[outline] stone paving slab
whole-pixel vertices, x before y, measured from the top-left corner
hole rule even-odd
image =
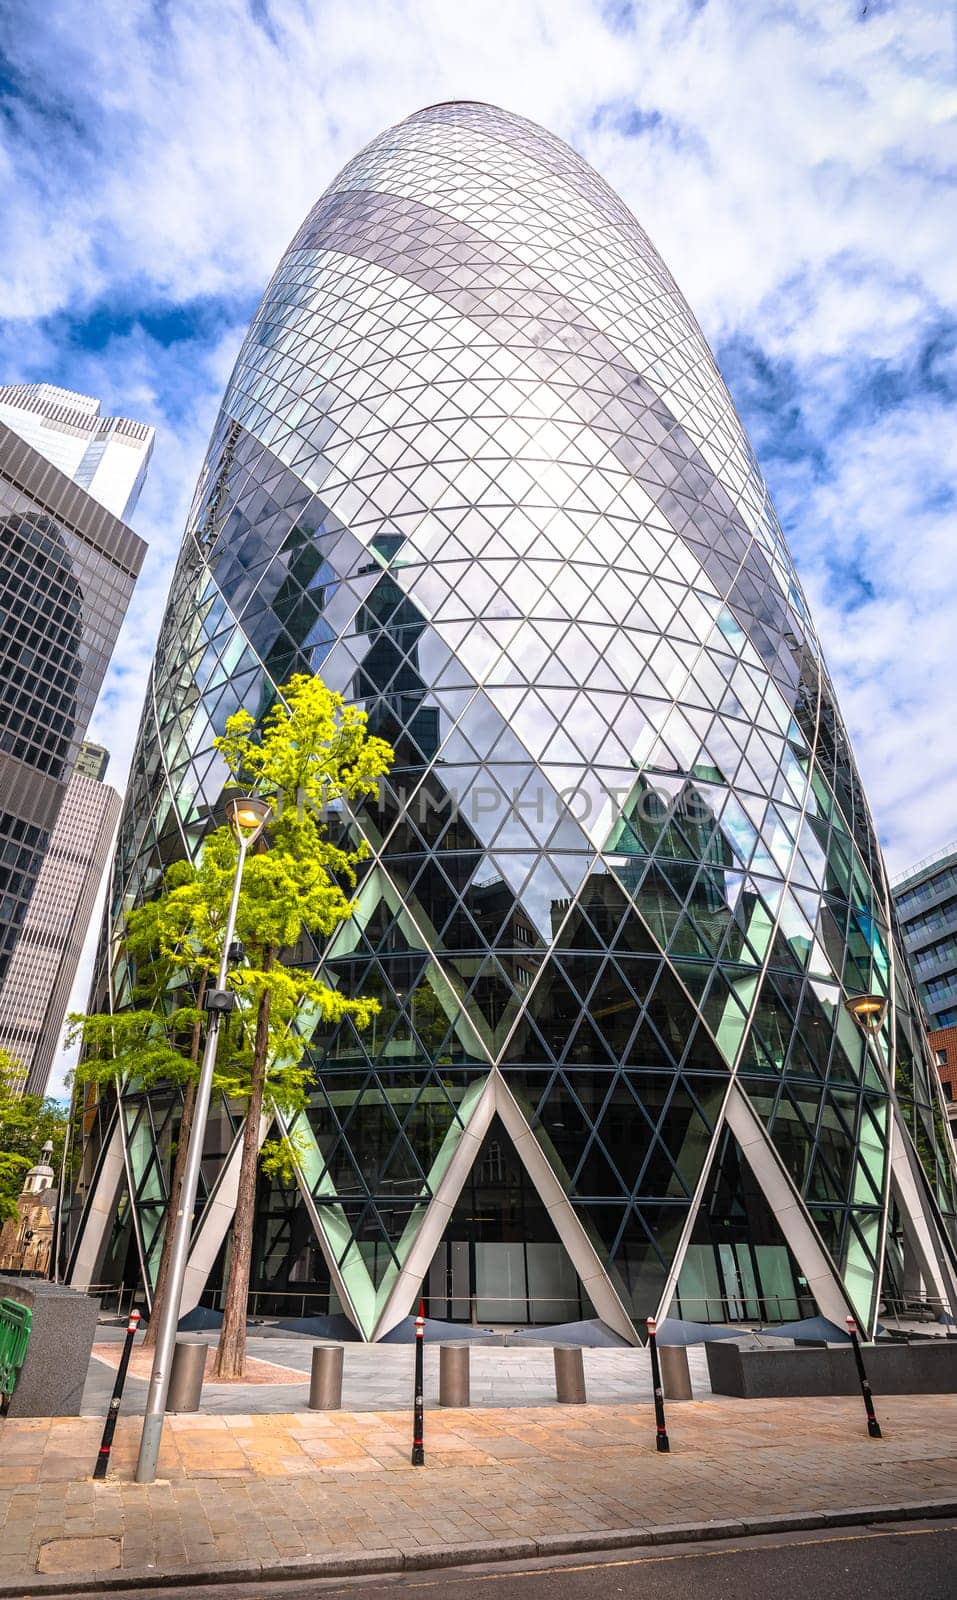
[[[57,1561],[56,1541],[73,1540],[71,1560],[121,1541],[122,1573],[154,1575],[180,1568],[211,1572],[239,1563],[264,1574],[294,1563],[305,1570],[328,1557],[359,1562],[369,1552],[398,1551],[400,1564],[453,1545],[483,1550],[485,1560],[510,1541],[585,1540],[588,1545],[642,1529],[648,1540],[673,1537],[673,1529],[730,1523],[742,1530],[770,1518],[868,1516],[868,1507],[957,1501],[957,1397],[898,1397],[877,1402],[885,1439],[868,1439],[860,1400],[698,1401],[667,1408],[671,1454],[656,1453],[650,1405],[539,1406],[426,1413],[426,1467],[410,1467],[410,1418],[395,1412],[175,1416],[166,1421],[158,1482],[144,1487],[131,1482],[140,1427],[137,1417],[120,1417],[109,1479],[99,1484],[88,1479],[100,1437],[100,1419],[8,1419],[0,1424],[0,1587],[35,1573],[41,1545],[48,1563]]]

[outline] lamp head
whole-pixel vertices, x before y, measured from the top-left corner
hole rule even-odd
[[[887,1009],[887,997],[877,994],[862,994],[846,998],[844,1002],[845,1008],[865,1033],[877,1034],[883,1025]]]
[[[227,819],[235,837],[249,844],[258,836],[271,814],[271,807],[268,801],[262,799],[257,796],[247,795],[232,798],[226,802],[226,811]]]

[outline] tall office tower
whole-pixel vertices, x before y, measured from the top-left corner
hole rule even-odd
[[[927,1017],[931,1049],[938,1067],[951,1128],[957,1138],[957,843],[952,843],[894,880],[893,896],[916,987]]]
[[[155,429],[131,419],[102,416],[99,400],[46,383],[0,386],[0,419],[115,516],[126,521],[132,515],[144,483],[152,451]]]
[[[894,880],[893,898],[918,992],[931,1029],[940,1029],[957,1026],[957,843],[953,843]]]
[[[0,420],[0,984],[3,980],[146,549],[144,543],[121,521]]]
[[[80,773],[89,778],[104,780],[109,761],[109,753],[105,748],[90,741],[84,741],[81,747],[74,766],[74,773]]]
[[[22,1069],[21,1087],[29,1094],[44,1095],[63,1030],[66,1011],[85,939],[114,836],[121,805],[119,793],[102,781],[108,760],[107,752],[97,745],[83,743],[54,828],[0,994],[0,1049],[6,1049]]]
[[[261,716],[291,672],[321,672],[396,749],[383,794],[341,825],[369,842],[353,915],[320,952],[328,982],[381,1003],[368,1030],[303,1021],[316,1081],[297,1124],[298,1182],[260,1181],[252,1286],[259,1311],[344,1308],[363,1338],[382,1338],[426,1292],[433,1316],[547,1323],[595,1313],[632,1340],[643,1318],[672,1306],[695,1319],[854,1313],[873,1329],[879,1303],[921,1278],[928,1294],[955,1302],[954,1171],[937,1088],[905,962],[893,942],[885,867],[807,606],[749,443],[699,328],[661,259],[619,198],[570,148],[525,120],[484,104],[432,106],[386,132],[351,161],[304,221],[267,288],[230,378],[199,481],[159,641],[115,857],[112,918],[154,891],[168,862],[195,854],[221,812],[226,772],[212,740],[240,705]],[[73,1281],[156,1273],[180,1094],[128,1090],[122,1114],[105,1101],[83,1156],[92,1191],[69,1219]],[[185,1307],[220,1294],[239,1153],[235,1102],[218,1101],[211,1116],[203,1182],[217,1186],[193,1233]],[[314,966],[320,951],[305,938],[293,958]],[[117,964],[112,993],[123,1005],[129,980]]]

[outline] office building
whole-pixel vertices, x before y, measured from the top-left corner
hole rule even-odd
[[[154,428],[127,418],[102,416],[98,399],[45,383],[0,386],[0,420],[120,520],[127,521],[132,516],[146,477],[154,440]]]
[[[103,781],[109,762],[109,753],[105,748],[90,741],[83,741],[73,771],[89,778]]]
[[[4,979],[31,896],[145,552],[145,545],[127,526],[0,419],[0,984]]]
[[[693,1319],[788,1319],[809,1310],[874,1327],[880,1305],[913,1291],[955,1304],[954,1168],[916,1000],[890,925],[885,866],[808,607],[749,443],[699,327],[657,252],[618,196],[568,146],[523,119],[483,104],[430,106],[380,136],[350,162],[303,222],[267,288],[236,361],[200,476],[164,618],[114,865],[112,929],[221,818],[226,772],[212,740],[239,706],[261,716],[292,672],[315,672],[365,710],[397,755],[379,796],[345,824],[369,845],[352,917],[320,952],[326,981],[381,1003],[369,1030],[305,1019],[315,1086],[294,1128],[298,1180],[259,1183],[251,1303],[260,1314],[344,1310],[363,1339],[383,1338],[426,1296],[434,1317],[546,1324],[597,1316],[629,1340],[667,1307]],[[129,1086],[121,1112],[107,1096],[92,1117],[66,1228],[72,1282],[155,1280],[181,1095]],[[184,1308],[221,1297],[238,1171],[241,1107],[221,1099],[213,1107]],[[307,939],[290,958],[315,967],[320,951]],[[118,964],[112,990],[122,1005],[127,978]]]
[[[894,880],[893,896],[916,988],[926,1016],[931,1049],[938,1067],[947,1113],[953,1130],[957,1125],[957,843],[952,843]]]
[[[117,791],[102,781],[109,755],[101,746],[82,744],[0,992],[0,1048],[7,1051],[22,1070],[21,1087],[28,1093],[44,1096],[63,1032],[66,1012],[85,939],[113,841],[121,803]]]
[[[893,885],[893,897],[916,986],[930,1029],[942,1029],[957,1026],[957,843],[953,843],[897,878]]]

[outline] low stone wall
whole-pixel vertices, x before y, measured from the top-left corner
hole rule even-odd
[[[32,1311],[32,1325],[26,1356],[9,1407],[9,1417],[78,1416],[97,1326],[99,1301],[72,1289],[37,1278],[0,1276],[0,1298],[9,1298],[27,1306]]]
[[[743,1349],[731,1341],[707,1343],[706,1352],[711,1386],[714,1393],[752,1399],[859,1394],[859,1382],[852,1347]],[[957,1340],[930,1339],[910,1344],[875,1344],[863,1348],[867,1375],[875,1395],[946,1394],[957,1392]]]

